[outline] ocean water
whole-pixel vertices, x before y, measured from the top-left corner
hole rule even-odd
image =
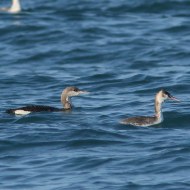
[[[68,190],[72,189],[83,190],[101,189],[118,190],[145,190],[149,189],[190,190],[190,120],[189,111],[190,103],[189,99],[190,79],[190,0],[157,0],[153,1],[137,0],[107,0],[103,1],[87,0],[40,0],[26,1],[22,0],[23,11],[15,15],[0,13],[0,83],[1,94],[0,103],[0,190]],[[16,116],[5,114],[6,109],[32,104],[47,105],[61,108],[60,95],[63,89],[68,86],[76,86],[82,89],[90,91],[88,95],[72,98],[74,109],[69,113],[36,113],[23,116]],[[147,127],[135,127],[118,124],[121,119],[136,115],[154,115],[154,96],[162,87],[182,101],[178,103],[167,101],[163,107],[165,121],[157,126]],[[3,0],[0,6],[8,6],[10,2]]]

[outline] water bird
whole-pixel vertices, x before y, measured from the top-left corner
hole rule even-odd
[[[21,7],[20,0],[12,0],[12,3],[11,7],[7,8],[3,7],[5,8],[0,8],[0,11],[11,13],[19,13],[21,11]]]
[[[140,116],[128,118],[124,119],[120,122],[121,124],[137,126],[143,126],[145,127],[158,124],[162,122],[163,121],[162,104],[164,101],[168,99],[176,101],[181,101],[179,100],[173,96],[168,92],[162,89],[156,94],[155,99],[155,115],[153,116]]]
[[[24,115],[28,114],[32,112],[58,112],[62,111],[71,110],[72,108],[71,102],[70,99],[71,97],[80,95],[81,94],[85,94],[89,93],[89,92],[81,90],[76,87],[70,86],[72,87],[68,87],[63,90],[61,96],[61,103],[63,104],[63,108],[56,108],[48,106],[38,105],[31,105],[23,107],[16,108],[14,109],[10,109],[6,110],[6,113],[20,115]]]

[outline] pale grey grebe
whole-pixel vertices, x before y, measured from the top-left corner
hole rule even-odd
[[[21,5],[19,0],[12,0],[12,4],[10,8],[0,8],[0,11],[11,13],[19,13],[21,10]]]
[[[156,94],[155,99],[155,115],[153,116],[139,116],[125,119],[121,121],[121,124],[131,125],[138,126],[149,126],[158,124],[162,122],[163,120],[162,108],[161,107],[162,103],[166,100],[169,99],[177,101],[179,101],[179,100],[171,95],[171,94],[164,90],[161,90]]]
[[[64,89],[61,95],[61,101],[63,105],[64,108],[56,108],[48,106],[36,105],[31,105],[14,109],[10,109],[6,111],[7,113],[19,115],[24,115],[28,114],[32,112],[45,112],[43,111],[50,112],[56,112],[70,110],[72,109],[72,106],[70,101],[70,97],[75,96],[77,96],[81,94],[86,94],[89,92],[80,90],[76,87],[68,87]]]

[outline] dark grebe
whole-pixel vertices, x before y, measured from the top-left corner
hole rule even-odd
[[[56,112],[60,111],[71,110],[72,108],[71,102],[70,101],[70,97],[75,96],[77,96],[81,94],[86,94],[89,92],[80,90],[76,87],[68,87],[64,89],[61,95],[61,101],[63,105],[64,108],[56,108],[48,106],[36,105],[31,105],[14,109],[10,109],[6,111],[7,113],[19,115],[24,115],[28,114],[32,112],[45,112],[43,111],[50,112]]]
[[[161,106],[164,101],[168,99],[175,100],[175,101],[179,101],[179,100],[171,95],[171,94],[164,90],[161,90],[156,94],[155,99],[155,116],[150,116],[152,117],[146,116],[139,116],[125,119],[120,122],[122,124],[138,126],[149,126],[158,124],[162,122],[163,120],[163,116]]]

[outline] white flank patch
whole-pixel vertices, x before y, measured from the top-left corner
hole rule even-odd
[[[15,110],[15,114],[18,115],[26,115],[32,113],[29,111],[19,110]]]

